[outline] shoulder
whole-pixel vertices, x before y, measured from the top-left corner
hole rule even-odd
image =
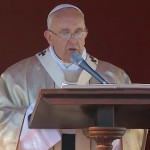
[[[34,69],[38,69],[36,68],[41,67],[41,64],[39,60],[36,55],[40,55],[38,56],[43,55],[45,55],[45,53],[48,49],[48,48],[40,52],[35,55],[24,59],[12,65],[8,68],[6,69],[4,73],[14,73],[12,72],[16,73],[17,70],[19,73],[20,69],[22,72],[25,72],[30,69],[30,70],[34,68]]]
[[[22,70],[23,72],[23,70],[26,71],[31,64],[31,66],[37,64],[38,60],[36,57],[37,56],[33,56],[28,58],[27,58],[20,61],[12,65],[4,71],[4,73],[8,73],[13,72],[11,73],[15,72],[15,74],[17,70],[18,72]]]
[[[122,70],[122,69],[108,62],[101,60],[100,60],[93,56],[89,54],[88,55],[89,57],[93,63],[97,64],[97,68],[102,68],[100,69],[104,68],[103,69],[118,70]]]
[[[98,60],[97,58],[98,64],[97,62],[97,67],[96,71],[109,81],[111,82],[109,83],[118,83],[120,84],[129,83],[131,82],[129,77],[127,73],[124,70],[117,66],[108,62],[102,60]],[[94,57],[91,59],[97,60]]]
[[[120,71],[124,70],[119,67],[113,64],[102,60],[98,60],[98,67],[100,67],[113,71],[113,70],[118,71],[116,70]]]
[[[39,71],[42,67],[42,66],[39,60],[35,54],[34,56],[33,56],[23,59],[20,61],[12,65],[5,70],[1,75],[1,77],[5,79],[5,80],[10,78],[10,79],[12,78],[17,80],[17,79],[19,76],[21,80],[22,79],[26,78],[27,74],[34,72],[38,72],[38,69]],[[38,53],[40,56],[41,52],[43,54],[42,52],[46,51],[44,49],[43,51]]]

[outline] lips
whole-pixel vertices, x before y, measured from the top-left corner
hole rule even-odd
[[[74,48],[69,48],[68,50],[75,51],[80,49]]]

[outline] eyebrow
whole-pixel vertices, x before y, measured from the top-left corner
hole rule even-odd
[[[67,29],[63,29],[59,32],[70,32],[70,30],[66,28]],[[84,28],[78,28],[74,31],[77,32],[75,31],[85,30],[87,28],[82,29]]]

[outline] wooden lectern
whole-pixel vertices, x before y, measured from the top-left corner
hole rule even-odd
[[[47,128],[68,129],[83,129],[85,135],[89,138],[96,140],[98,150],[112,150],[112,144],[113,140],[120,138],[125,134],[126,128],[131,129],[145,129],[150,127],[150,85],[138,85],[119,85],[93,86],[91,89],[91,85],[89,88],[83,86],[76,88],[72,87],[68,87],[65,89],[43,89],[41,90],[34,110],[31,117],[29,124],[30,128],[42,128],[49,129]]]

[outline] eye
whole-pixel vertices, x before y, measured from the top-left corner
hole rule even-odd
[[[67,39],[70,38],[71,35],[70,32],[63,32],[59,34],[59,37],[63,39]]]
[[[71,34],[68,32],[63,32],[59,34],[66,35]]]
[[[84,32],[82,31],[78,31],[74,33],[77,35],[80,35]]]

